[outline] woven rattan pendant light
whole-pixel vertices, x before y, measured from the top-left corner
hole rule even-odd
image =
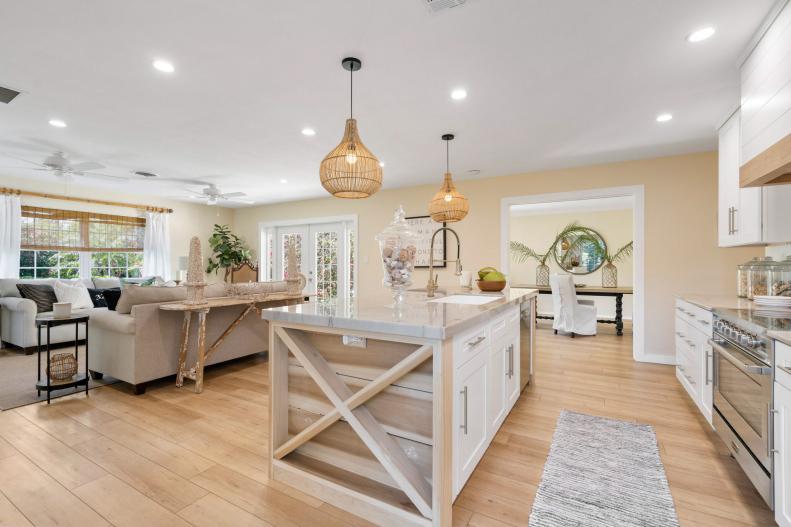
[[[366,198],[378,191],[382,184],[382,168],[379,161],[373,153],[364,146],[359,137],[356,121],[353,117],[353,73],[361,68],[361,62],[358,58],[349,57],[342,60],[342,67],[350,72],[350,118],[346,120],[345,132],[342,141],[322,161],[320,167],[320,177],[323,187],[335,197],[355,199]]]
[[[469,210],[469,203],[466,197],[456,190],[449,168],[449,142],[454,139],[454,134],[446,134],[441,137],[446,143],[446,171],[443,184],[439,191],[436,193],[429,204],[429,212],[432,219],[437,222],[457,222],[462,220],[467,214]]]

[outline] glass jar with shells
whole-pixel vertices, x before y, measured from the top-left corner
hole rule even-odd
[[[414,268],[418,236],[410,227],[405,218],[405,211],[401,205],[395,212],[391,223],[380,233],[375,237],[379,244],[381,258],[383,269],[383,285],[390,287],[393,291],[394,300],[398,303],[403,301],[405,289],[412,284],[411,278]]]

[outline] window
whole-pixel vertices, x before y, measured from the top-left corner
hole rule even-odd
[[[105,277],[134,278],[142,276],[143,254],[140,252],[101,252],[101,253],[91,253],[91,264],[90,277]]]
[[[98,277],[141,277],[142,271],[145,218],[132,217],[22,206],[22,250],[20,254],[20,277],[25,278],[60,278],[64,279]]]
[[[80,254],[76,252],[22,250],[20,258],[20,278],[54,278],[71,279],[80,277]]]

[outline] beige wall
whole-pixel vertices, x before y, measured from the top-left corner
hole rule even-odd
[[[28,178],[16,178],[0,174],[0,185],[17,189],[80,197],[172,208],[174,212],[169,219],[171,247],[171,263],[173,278],[178,278],[178,256],[187,256],[189,249],[189,239],[195,235],[201,237],[204,259],[209,255],[208,239],[215,223],[233,224],[233,211],[228,209],[159,198],[155,196],[111,192],[73,183],[67,186],[61,182],[45,182]],[[67,201],[62,201],[33,197],[22,196],[22,203],[28,205],[132,216],[142,216],[143,212],[128,208],[107,206]],[[207,280],[211,282],[218,280],[215,275],[207,276]]]
[[[509,241],[518,241],[542,253],[553,241],[558,232],[567,225],[575,221],[582,225],[596,230],[603,238],[612,252],[633,240],[633,209],[604,211],[590,211],[577,213],[512,215],[509,224]],[[535,270],[538,264],[534,258],[522,263],[517,263],[511,259],[509,278],[513,284],[535,284]],[[613,297],[588,297],[594,300],[599,318],[615,318],[615,303]],[[633,258],[629,257],[617,264],[619,286],[633,286]],[[598,286],[602,285],[602,273],[600,269],[589,274],[574,276],[574,283]],[[543,314],[551,314],[553,310],[551,295],[540,295],[538,303],[538,313]],[[632,319],[632,297],[627,295],[624,299],[623,316],[627,319]],[[551,256],[547,262],[552,272],[566,274]],[[577,295],[584,295],[584,288],[580,288]]]
[[[474,270],[487,265],[500,266],[500,200],[505,197],[641,184],[645,186],[645,354],[673,356],[674,296],[685,293],[735,294],[735,265],[763,253],[763,248],[739,248],[721,249],[717,247],[717,153],[704,153],[457,182],[459,189],[470,198],[471,210],[466,220],[454,225],[462,238],[462,258],[466,269]],[[410,215],[426,214],[428,201],[441,182],[441,174],[437,174],[435,184],[382,191],[368,199],[358,201],[327,198],[239,209],[234,213],[234,228],[255,247],[258,236],[258,222],[316,217],[357,213],[360,219],[359,237],[360,257],[359,282],[361,295],[380,286],[381,276],[374,237],[390,220],[393,209],[402,202]],[[439,283],[449,284],[456,282],[451,271],[442,271]],[[426,279],[427,271],[419,270],[414,281],[422,286]]]

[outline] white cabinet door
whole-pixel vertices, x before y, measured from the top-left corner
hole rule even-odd
[[[709,423],[712,424],[713,398],[713,350],[711,346],[708,342],[708,337],[701,334],[698,340],[699,357],[701,365],[700,370],[701,374],[699,378],[700,391],[699,389],[700,402],[704,415]]]
[[[456,408],[456,438],[454,446],[454,468],[455,478],[454,493],[458,493],[469,477],[482,456],[487,446],[487,425],[486,406],[487,384],[487,371],[488,353],[479,353],[456,371],[456,395],[457,399]]]
[[[505,390],[506,392],[505,381],[508,361],[507,350],[508,345],[496,343],[490,353],[487,368],[487,376],[488,380],[487,393],[487,433],[490,437],[495,434],[503,419],[506,413]]]
[[[740,155],[739,112],[737,112],[719,129],[718,174],[718,221],[719,245],[723,247],[737,245],[737,237],[734,228],[734,210],[739,208],[739,159]]]
[[[775,396],[774,439],[776,451],[774,455],[775,519],[779,527],[791,527],[791,390],[775,382],[774,386]]]
[[[519,337],[517,336],[511,343],[507,349],[506,358],[505,397],[506,413],[513,407],[520,395],[520,381],[519,374],[520,370]]]

